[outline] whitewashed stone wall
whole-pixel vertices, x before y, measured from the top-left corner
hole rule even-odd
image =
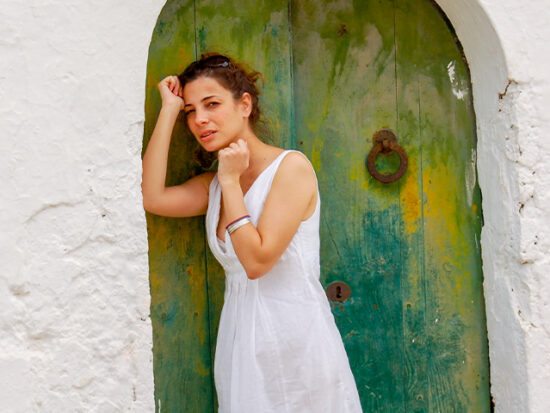
[[[154,412],[152,365],[152,335],[149,314],[149,295],[146,228],[140,190],[141,168],[140,156],[144,115],[144,84],[149,41],[162,1],[3,0],[0,4],[0,255],[0,412]]]
[[[150,37],[163,1],[3,0],[0,6],[0,276],[0,412],[145,412],[154,410],[146,230],[140,191],[140,153],[142,140],[145,72]],[[482,234],[483,262],[490,348],[492,390],[497,412],[550,412],[550,199],[550,32],[547,0],[438,0],[461,38],[471,68],[478,127],[478,167],[485,222]]]
[[[544,0],[437,0],[453,24],[462,43],[471,68],[478,128],[478,170],[483,199],[484,226],[482,230],[482,253],[490,351],[492,392],[497,412],[550,412],[550,155],[550,27],[547,23],[550,19],[549,2]]]

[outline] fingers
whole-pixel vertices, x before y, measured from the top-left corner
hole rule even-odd
[[[166,87],[171,92],[176,95],[180,97],[183,97],[183,89],[180,82],[178,77],[174,75],[170,75],[172,76],[168,76],[161,80],[158,85],[159,89]]]
[[[237,142],[238,146],[244,151],[248,152],[248,147],[247,143],[244,139],[240,138]]]
[[[243,139],[240,139],[236,142],[232,142],[226,147],[218,151],[218,158],[219,162],[218,169],[219,179],[228,182],[236,182],[242,174],[249,166],[249,152],[247,144]]]
[[[242,138],[237,140],[237,142],[233,142],[231,143],[225,148],[219,151],[219,153],[227,154],[240,153],[246,154],[248,153],[248,149],[247,142],[243,139]]]
[[[218,159],[220,160],[225,159],[223,160],[233,161],[238,159],[248,164],[249,152],[247,144],[243,139],[240,139],[236,142],[231,142],[227,147],[222,149],[218,151]]]
[[[174,92],[178,86],[179,82],[179,79],[175,76],[169,76],[167,79],[167,84],[171,92],[174,93]]]
[[[238,151],[247,151],[248,149],[247,143],[244,139],[240,138],[236,141],[238,142],[232,142],[228,147]]]

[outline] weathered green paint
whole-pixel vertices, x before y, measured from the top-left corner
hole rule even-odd
[[[399,186],[376,183],[367,176],[365,161],[372,144],[372,135],[378,128],[389,127],[395,130],[396,116],[394,22],[392,1],[375,1],[337,4],[324,0],[313,3],[295,3],[292,11],[294,40],[296,126],[299,148],[310,156],[317,170],[322,198],[321,252],[322,280],[325,285],[337,280],[346,282],[352,289],[352,297],[347,301],[332,307],[345,343],[365,411],[402,411],[404,394],[402,368],[401,269],[399,229]]]
[[[354,371],[365,412],[435,411],[489,411],[488,364],[480,257],[481,195],[475,180],[475,124],[467,67],[452,31],[430,0],[270,1],[170,0],[163,9],[152,39],[148,69],[145,138],[150,137],[160,105],[156,84],[165,75],[180,71],[202,51],[222,51],[247,62],[266,77],[263,100],[270,140],[277,145],[300,149],[310,157],[317,171],[322,199],[322,282],[345,281],[353,289],[350,300],[332,307]],[[155,392],[157,411],[216,412],[212,373],[213,353],[224,288],[223,273],[206,248],[202,219],[165,219],[148,215],[154,343]],[[365,164],[375,130],[384,127],[392,128],[409,157],[409,167],[404,177],[392,184],[381,184],[368,175]],[[197,147],[180,122],[175,131],[170,158],[168,184],[175,184],[201,169],[187,156]],[[383,173],[394,170],[399,162],[395,154],[379,157],[376,164]]]
[[[151,315],[153,326],[153,343],[156,410],[164,412],[195,412],[212,411],[213,390],[212,386],[211,367],[208,302],[206,285],[205,244],[202,218],[184,219],[163,218],[147,214],[151,296]],[[160,107],[160,98],[156,85],[165,76],[180,71],[183,63],[195,60],[194,40],[193,15],[193,1],[167,4],[161,14],[151,42],[146,85],[146,119],[144,136],[148,139],[152,133]],[[183,124],[179,122],[174,133],[169,160],[167,184],[172,185],[182,182],[192,173],[200,172],[189,155],[197,146],[185,131]]]

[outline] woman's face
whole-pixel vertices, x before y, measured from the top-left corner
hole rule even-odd
[[[184,109],[189,128],[203,148],[210,152],[224,148],[242,136],[248,126],[249,106],[245,97],[236,101],[230,91],[222,86],[217,80],[207,77],[201,77],[186,84],[183,91]]]

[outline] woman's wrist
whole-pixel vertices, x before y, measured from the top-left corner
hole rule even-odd
[[[238,190],[242,192],[242,189],[240,185],[240,177],[238,176],[230,176],[220,177],[218,174],[218,180],[221,187],[223,191],[228,191]]]
[[[178,103],[163,103],[161,107],[161,112],[173,116],[171,117],[176,117],[180,114],[181,109],[179,101]]]

